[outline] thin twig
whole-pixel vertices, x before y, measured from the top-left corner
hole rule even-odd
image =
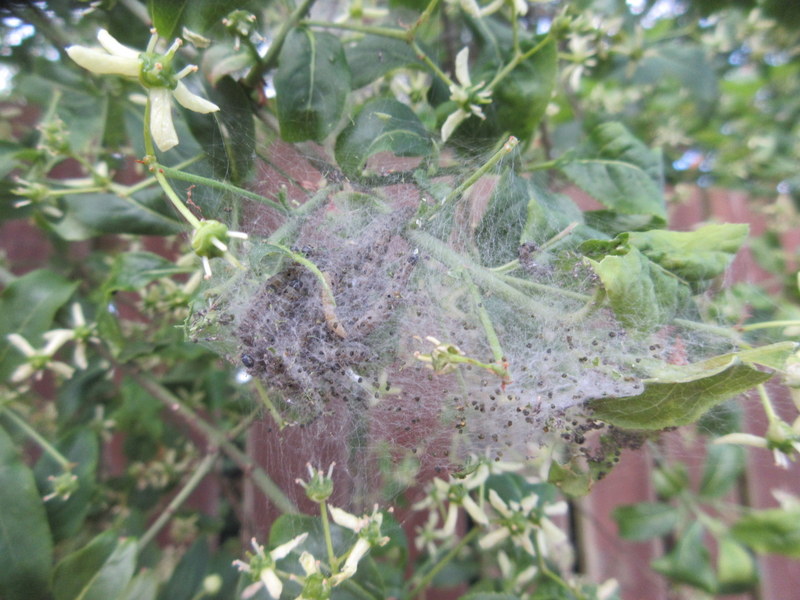
[[[203,419],[188,407],[176,396],[159,383],[132,369],[125,369],[128,375],[133,379],[144,389],[169,409],[179,414],[196,430],[200,432],[208,439],[210,443],[216,445],[236,463],[244,472],[248,473],[254,484],[284,513],[297,513],[297,507],[259,466],[233,443],[229,441],[225,435]]]

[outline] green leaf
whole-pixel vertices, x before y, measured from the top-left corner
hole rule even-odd
[[[24,150],[24,147],[14,142],[7,140],[0,140],[0,178],[5,178],[13,169],[17,167],[17,158],[20,152]]]
[[[773,369],[780,370],[786,368],[786,363],[790,356],[800,348],[800,343],[785,341],[745,350],[741,350],[735,353],[728,355],[724,355],[718,359],[723,361],[725,356],[731,356],[735,355],[743,361],[761,365]]]
[[[118,540],[115,532],[109,531],[96,537],[85,546],[62,559],[56,567],[53,576],[54,600],[108,600],[118,597],[130,582],[135,569],[137,544],[135,540]]]
[[[68,499],[54,498],[45,504],[53,538],[56,543],[74,536],[79,532],[91,508],[95,490],[96,474],[99,455],[99,446],[97,437],[93,431],[83,427],[57,444],[57,448],[67,460],[75,465],[71,472],[78,478],[78,488]],[[62,474],[62,468],[49,455],[44,454],[35,467],[35,473],[39,487],[45,495],[52,491],[48,477]]]
[[[186,272],[185,268],[176,266],[175,263],[153,253],[143,252],[130,252],[116,256],[107,280],[103,286],[104,294],[108,295],[117,291],[139,291],[152,281]]]
[[[758,569],[753,556],[742,546],[728,536],[725,536],[718,540],[717,577],[719,587],[718,593],[723,595],[744,593],[752,589],[759,581]]]
[[[520,64],[494,89],[493,102],[500,131],[507,131],[523,140],[528,139],[538,126],[550,101],[556,81],[557,71],[557,44],[551,36],[534,54]],[[542,39],[522,40],[520,49],[523,53],[534,48]]]
[[[527,180],[529,201],[527,205],[527,213],[520,237],[520,243],[532,242],[541,245],[569,229],[569,235],[565,235],[559,240],[548,247],[551,251],[557,249],[561,250],[574,248],[587,240],[595,238],[602,238],[605,234],[585,225],[584,220],[585,214],[569,196],[552,192],[535,179]]]
[[[226,76],[219,79],[214,88],[206,88],[209,99],[221,108],[218,112],[202,114],[186,109],[181,109],[190,130],[211,163],[215,177],[239,184],[246,179],[253,165],[255,146],[255,129],[250,100],[242,86],[232,78]]]
[[[33,473],[21,460],[18,450],[4,429],[0,428],[0,562],[0,596],[5,600],[44,600],[50,597],[50,574],[52,558],[52,541],[42,500],[35,483]]]
[[[694,522],[681,537],[672,551],[668,554],[653,561],[651,565],[654,570],[669,578],[674,582],[689,585],[710,593],[716,592],[717,583],[710,559],[710,554],[705,542],[703,526],[698,522]]]
[[[41,335],[51,327],[56,313],[71,297],[78,283],[68,281],[54,272],[42,269],[27,274],[13,281],[5,288],[0,296],[0,379],[5,380],[17,366],[24,362],[24,356],[8,342],[6,336],[11,333],[19,333],[35,347],[42,342]]]
[[[351,76],[340,40],[331,34],[314,32],[304,28],[296,28],[289,33],[281,50],[278,69],[274,79],[278,117],[282,138],[291,142],[308,140],[321,141],[332,131],[341,117],[350,88]]]
[[[744,448],[730,444],[712,445],[707,446],[707,454],[699,491],[700,496],[706,498],[718,498],[724,496],[736,483],[738,478],[742,473],[745,467],[746,454]]]
[[[689,476],[687,466],[682,462],[675,462],[660,464],[654,471],[652,475],[653,486],[659,498],[666,499],[675,498],[685,491],[689,486]]]
[[[589,143],[580,151],[577,158],[565,161],[560,168],[572,181],[607,207],[620,213],[652,215],[666,220],[666,208],[662,190],[663,178],[660,153],[650,150],[621,124],[611,121],[598,127],[591,134]]]
[[[587,258],[590,265],[599,277],[615,315],[625,326],[645,331],[650,330],[671,320],[680,308],[690,300],[690,291],[687,285],[654,263],[633,247],[624,254],[620,255],[608,255],[598,262]]]
[[[148,0],[148,11],[151,16],[153,24],[159,35],[167,40],[170,44],[173,38],[178,34],[178,27],[184,10],[189,0]]]
[[[677,508],[668,504],[653,502],[643,502],[615,508],[612,515],[618,526],[620,537],[634,541],[642,541],[668,534],[677,526],[679,519],[679,513]]]
[[[131,580],[122,593],[116,600],[155,600],[157,594],[160,581],[158,575],[152,570],[142,571]]]
[[[667,43],[651,46],[639,64],[633,76],[633,83],[642,86],[650,86],[672,80],[679,83],[680,89],[688,91],[695,103],[691,107],[700,114],[706,114],[719,100],[718,80],[715,68],[708,59],[708,49],[699,44],[693,44],[683,39],[678,42]]]
[[[233,76],[237,73],[250,68],[256,64],[253,54],[244,46],[236,47],[234,42],[227,42],[216,43],[204,52],[204,66],[208,65],[203,72],[204,76],[213,87],[226,76]]]
[[[335,156],[338,164],[346,174],[353,176],[359,175],[369,157],[380,152],[388,151],[397,156],[408,157],[429,155],[433,148],[432,139],[414,112],[407,106],[393,99],[374,99],[365,104],[358,113],[353,122],[341,132],[336,141]]]
[[[208,539],[200,538],[185,552],[159,596],[160,600],[190,600],[195,597],[195,592],[202,585],[202,581],[206,574],[209,558],[209,550]]]
[[[771,378],[771,373],[760,371],[753,366],[742,362],[738,357],[731,355],[721,364],[717,358],[684,366],[674,366],[660,378],[646,380],[644,392],[637,396],[593,400],[589,402],[595,417],[614,425],[626,429],[655,430],[686,425],[695,421],[710,408],[758,385]]]
[[[234,10],[239,9],[247,10],[251,7],[255,8],[259,5],[253,0],[193,0],[191,4],[191,10],[184,14],[185,23],[188,28],[197,33],[204,33],[209,29],[218,23],[227,15]]]
[[[530,201],[531,194],[526,180],[518,176],[510,169],[503,173],[494,186],[487,207],[475,232],[476,245],[482,252],[481,259],[486,266],[492,267],[504,264],[518,257],[518,252],[523,234],[522,229]]]
[[[637,248],[650,259],[669,271],[688,281],[700,281],[713,278],[723,273],[730,264],[733,258],[747,238],[749,227],[745,224],[711,224],[690,232],[683,232],[660,230],[654,230],[643,232],[632,232],[628,234],[628,243]]]
[[[548,474],[547,482],[551,484],[556,485],[563,494],[572,498],[579,498],[585,496],[589,493],[594,482],[591,471],[583,469],[582,465],[578,464],[578,460],[573,459],[569,463],[562,465],[556,460],[552,461]]]
[[[99,404],[106,402],[113,389],[114,385],[108,378],[108,369],[106,364],[98,361],[89,364],[87,369],[76,371],[73,376],[59,387],[56,404],[57,415],[57,423],[63,432],[76,425],[81,426],[96,418],[95,407]]]
[[[50,224],[51,229],[66,241],[79,241],[106,234],[172,235],[184,229],[181,223],[146,204],[131,197],[123,197],[108,193],[68,195],[63,199],[64,217],[60,220]],[[159,203],[163,202],[159,196]]]
[[[800,558],[800,507],[787,509],[778,508],[754,511],[735,523],[731,529],[731,534],[734,539],[759,553],[784,555],[793,558]]]
[[[519,596],[507,593],[491,592],[471,592],[460,597],[459,600],[519,600]]]
[[[316,556],[327,556],[327,549],[323,529],[319,518],[308,515],[297,515],[283,514],[275,521],[270,529],[269,540],[270,547],[274,547],[289,541],[303,532],[308,532],[309,536],[296,550],[298,554],[305,550]],[[348,543],[353,537],[349,535],[342,535],[346,531],[332,523],[331,530],[334,550],[338,556],[348,549]]]
[[[369,84],[390,71],[399,68],[422,64],[406,41],[374,35],[366,35],[356,41],[347,44],[344,49],[346,59],[352,74],[351,85],[354,90]]]
[[[549,483],[530,483],[523,477],[515,473],[507,473],[503,474],[491,475],[487,478],[485,485],[486,494],[491,488],[506,502],[512,501],[519,502],[532,494],[536,494],[538,498],[538,506],[540,507],[547,503],[551,503],[555,502],[558,496],[558,492],[557,487]]]

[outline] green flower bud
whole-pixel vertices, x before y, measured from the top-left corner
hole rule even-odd
[[[142,85],[147,88],[165,88],[173,90],[177,87],[177,80],[170,56],[154,53],[145,52],[139,55],[140,65],[139,80]]]
[[[317,572],[306,576],[301,595],[303,599],[314,600],[330,600],[332,587],[330,583],[322,573]]]
[[[321,503],[327,500],[332,494],[334,486],[331,475],[335,463],[331,463],[327,475],[320,470],[315,469],[309,464],[306,465],[310,476],[307,482],[298,478],[297,483],[304,487],[307,497],[315,503]]]
[[[194,232],[191,242],[191,246],[195,253],[200,257],[213,258],[223,256],[228,238],[228,227],[219,221],[213,220],[206,220],[201,222],[200,226]]]

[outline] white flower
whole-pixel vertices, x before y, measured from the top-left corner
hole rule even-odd
[[[481,90],[485,82],[473,85],[470,76],[468,63],[469,59],[469,48],[465,47],[457,54],[455,64],[456,78],[460,84],[451,84],[449,88],[451,93],[450,99],[459,105],[458,109],[449,115],[442,127],[442,142],[446,141],[463,121],[473,115],[485,120],[485,116],[479,104],[490,104],[491,90]]]
[[[493,0],[488,4],[482,7],[478,4],[477,0],[458,0],[462,10],[474,18],[481,18],[492,14],[500,9],[503,5],[507,3],[507,0]],[[513,4],[518,15],[526,15],[528,8],[526,0],[513,0]]]
[[[283,585],[275,569],[276,562],[284,558],[306,539],[309,533],[304,533],[266,553],[264,547],[258,544],[254,537],[251,541],[255,554],[247,553],[249,562],[237,560],[233,563],[240,571],[249,573],[258,580],[246,587],[242,594],[242,598],[247,599],[252,597],[263,587],[273,599],[279,598],[283,590]]]
[[[351,530],[358,534],[358,538],[355,544],[351,549],[339,574],[330,579],[335,586],[344,579],[351,577],[355,574],[359,562],[372,546],[382,546],[389,542],[389,536],[380,536],[380,528],[382,524],[383,516],[376,505],[371,514],[359,517],[336,507],[328,506],[332,518],[337,525]]]
[[[96,335],[96,324],[87,325],[81,306],[76,302],[71,305],[71,312],[73,324],[72,337],[75,343],[75,348],[73,358],[73,362],[79,369],[83,370],[87,368],[88,364],[86,353],[88,342],[99,343],[99,339]]]
[[[73,46],[68,47],[66,51],[71,58],[83,68],[99,74],[114,74],[137,79],[148,89],[150,104],[150,131],[156,146],[162,151],[169,150],[179,143],[173,123],[171,101],[172,97],[186,109],[203,114],[220,110],[217,105],[191,92],[180,80],[198,69],[195,65],[189,65],[177,73],[173,72],[172,63],[175,54],[182,44],[178,38],[163,55],[155,52],[159,40],[157,34],[153,34],[145,52],[139,52],[120,43],[104,29],[98,31],[97,37],[102,49]]]
[[[11,376],[11,382],[18,383],[36,374],[36,380],[41,379],[46,368],[66,378],[72,377],[74,368],[62,362],[53,360],[55,353],[67,342],[73,338],[73,331],[68,329],[55,329],[42,334],[47,343],[41,350],[37,350],[21,335],[14,333],[7,336],[8,341],[27,358],[27,361],[15,369]]]

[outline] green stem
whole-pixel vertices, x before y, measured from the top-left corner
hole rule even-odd
[[[436,8],[438,6],[439,0],[431,0],[419,17],[408,31],[408,39],[411,39],[418,29],[428,21]]]
[[[326,547],[329,559],[331,575],[335,575],[338,574],[338,559],[335,554],[332,541],[331,530],[328,515],[327,503],[323,500],[320,504],[320,512]]]
[[[512,71],[521,63],[535,54],[548,43],[549,43],[551,38],[550,34],[547,34],[540,42],[530,49],[523,53],[516,53],[514,57],[496,74],[494,78],[485,89],[492,90]]]
[[[478,312],[479,319],[482,325],[495,360],[499,364],[503,364],[505,360],[505,355],[503,351],[489,314],[484,305],[478,289],[466,273],[465,276],[472,300]]]
[[[34,429],[23,419],[17,415],[11,409],[6,407],[0,413],[6,416],[17,428],[21,430],[52,458],[53,458],[65,472],[70,472],[74,465]]]
[[[111,187],[112,191],[123,197],[127,197],[131,196],[137,192],[147,188],[158,182],[155,177],[148,177],[130,186],[125,186],[118,184],[112,182]],[[179,170],[191,165],[203,158],[203,155],[197,155],[170,168]]]
[[[353,595],[359,596],[365,600],[378,600],[380,599],[368,591],[356,581],[351,578],[344,580],[341,584],[342,588],[352,592]]]
[[[125,369],[128,374],[144,389],[171,411],[181,414],[190,425],[203,434],[213,444],[221,448],[244,472],[248,473],[254,484],[284,513],[297,513],[297,507],[257,464],[234,444],[228,440],[227,436],[201,418],[177,397],[159,383],[132,369]]]
[[[704,331],[725,337],[730,339],[738,345],[749,348],[750,346],[742,341],[735,331],[731,328],[685,319],[677,318],[673,320],[674,324],[682,326],[700,331]]]
[[[107,190],[104,186],[90,186],[92,187],[74,188],[50,190],[47,195],[51,197],[61,197],[70,195],[74,195],[94,193],[103,192]]]
[[[191,212],[174,191],[162,172],[158,168],[154,167],[151,171],[165,193],[176,209],[188,222],[195,229],[200,228],[200,221]],[[150,131],[151,103],[149,97],[145,106],[144,125],[144,137],[145,149],[148,156],[147,162],[151,162],[155,165],[155,159],[156,155]]]
[[[287,256],[307,269],[318,279],[322,288],[322,294],[326,301],[332,306],[336,306],[334,295],[331,289],[327,278],[313,262],[301,254],[293,251],[283,245],[275,243],[267,243],[266,246],[270,247]]]
[[[396,39],[403,41],[408,41],[408,31],[401,29],[367,25],[347,23],[336,23],[327,21],[307,20],[303,20],[301,24],[307,26],[343,30]]]
[[[267,205],[275,209],[284,214],[288,211],[282,206],[273,200],[226,182],[182,171],[178,169],[167,167],[157,163],[152,165],[166,176],[176,179],[221,190],[229,193],[235,195],[243,196],[247,198]]]
[[[292,212],[292,218],[287,221],[271,234],[268,239],[269,243],[276,244],[284,244],[295,235],[303,223],[306,216],[315,210],[329,198],[329,195],[340,189],[341,184],[326,187],[319,190],[310,198]]]
[[[482,176],[496,165],[499,161],[512,152],[518,144],[517,137],[511,136],[495,154],[483,165],[475,171],[463,182],[445,198],[443,204],[447,204],[456,199],[479,180]]]
[[[739,326],[736,328],[740,331],[744,332],[770,328],[796,327],[800,326],[800,320],[779,320],[775,321],[769,321]]]
[[[276,407],[274,405],[266,391],[261,383],[259,379],[253,379],[253,383],[255,387],[260,399],[278,426],[279,430],[282,430],[286,424]]]
[[[503,274],[500,274],[499,277],[510,285],[522,288],[527,288],[532,291],[540,292],[570,298],[584,302],[591,300],[592,296],[548,285]]]
[[[271,68],[278,57],[289,31],[297,25],[316,0],[303,0],[295,9],[281,27],[273,39],[267,52],[262,60],[249,71],[244,80],[244,84],[250,87],[254,87],[267,70]]]
[[[551,570],[547,565],[539,544],[535,531],[531,536],[537,559],[538,566],[540,573],[552,581],[579,600],[586,600],[586,596],[579,591],[571,586],[562,578],[556,573]]]
[[[537,302],[531,297],[508,284],[502,278],[473,262],[467,257],[456,252],[438,239],[420,230],[408,230],[405,234],[410,241],[453,270],[464,270],[480,288],[498,295],[504,300],[528,312],[530,317],[552,312],[548,307]]]
[[[417,43],[415,40],[410,40],[409,43],[412,49],[420,60],[438,77],[449,87],[456,86],[455,82],[443,71],[439,67],[424,51]]]
[[[219,456],[219,450],[207,455],[195,468],[190,478],[155,521],[142,536],[139,542],[137,550],[140,553],[153,539],[191,494],[199,485],[211,470],[216,460]]]
[[[769,424],[775,423],[778,419],[766,388],[762,383],[757,386],[757,391],[762,404],[763,409],[767,417]]]
[[[436,563],[414,587],[409,594],[408,597],[413,599],[425,589],[439,572],[466,546],[482,531],[478,528],[473,528],[446,554]]]
[[[512,1],[511,3],[511,13],[512,35],[512,46],[515,56],[521,54],[519,43],[519,20],[518,16],[516,3]]]

